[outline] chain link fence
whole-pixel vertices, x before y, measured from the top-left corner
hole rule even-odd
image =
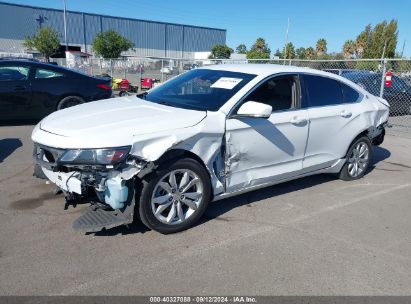
[[[390,112],[390,122],[393,127],[391,133],[399,133],[411,134],[411,60],[399,59],[360,59],[338,60],[324,60],[272,59],[264,60],[260,59],[250,60],[245,59],[241,60],[220,59],[216,60],[209,59],[205,60],[162,58],[150,58],[106,59],[98,59],[84,58],[75,62],[68,62],[64,59],[56,59],[57,64],[81,71],[91,75],[108,75],[113,78],[126,79],[141,90],[141,81],[146,78],[154,79],[159,82],[163,82],[189,70],[208,65],[223,64],[275,64],[305,67],[321,70],[340,75],[356,83],[372,94],[382,97],[388,101],[391,107]],[[387,80],[387,72],[392,74]]]

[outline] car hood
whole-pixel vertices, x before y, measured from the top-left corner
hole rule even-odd
[[[128,97],[116,98],[88,103],[55,112],[41,121],[39,125],[33,132],[33,140],[40,143],[51,146],[65,148],[87,148],[108,147],[130,145],[135,141],[134,137],[139,135],[169,131],[193,126],[197,124],[207,116],[206,111],[198,111],[172,107],[153,103],[138,98],[134,96],[126,96]],[[56,143],[48,142],[50,139],[50,134],[55,135]],[[36,131],[43,131],[43,136],[37,134]],[[48,133],[46,137],[44,133]]]

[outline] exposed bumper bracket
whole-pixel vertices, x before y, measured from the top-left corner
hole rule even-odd
[[[109,229],[118,226],[129,224],[133,221],[133,216],[129,214],[127,215],[116,210],[106,210],[102,208],[98,207],[90,206],[84,214],[74,221],[73,226],[74,229],[79,231],[86,232],[96,232],[100,231],[104,229]]]
[[[109,229],[115,227],[132,223],[134,220],[135,201],[134,178],[127,182],[129,183],[129,189],[128,198],[123,208],[114,210],[107,206],[101,203],[95,203],[86,210],[86,212],[73,222],[73,229],[84,232],[96,232],[100,231],[104,229]]]

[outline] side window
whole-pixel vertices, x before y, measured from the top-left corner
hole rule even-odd
[[[308,92],[308,106],[318,106],[337,105],[343,103],[343,96],[341,87],[340,82],[326,77],[310,75],[304,75],[303,78],[305,87]]]
[[[246,101],[253,101],[263,103],[272,106],[273,111],[286,110],[292,108],[293,102],[293,93],[295,86],[294,76],[280,76],[278,77],[272,78],[266,81],[262,84],[247,97]]]
[[[360,93],[358,92],[354,89],[347,85],[343,83],[341,83],[341,86],[343,95],[343,99],[344,103],[352,103],[356,102],[360,100]]]
[[[35,79],[53,78],[65,77],[64,76],[64,74],[62,73],[57,72],[52,70],[40,69],[36,69],[35,75]]]
[[[0,81],[20,81],[27,80],[29,72],[29,67],[23,66],[1,66],[0,69]]]

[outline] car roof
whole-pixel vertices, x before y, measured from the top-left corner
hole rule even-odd
[[[28,65],[45,68],[52,70],[54,70],[79,75],[91,77],[87,75],[71,69],[61,66],[53,64],[38,61],[26,60],[16,59],[18,60],[0,60],[0,65],[7,65],[11,64],[22,65]]]
[[[368,71],[352,71],[354,72],[350,72],[344,73],[344,77],[349,76],[367,77],[371,77],[380,76],[380,78],[382,74],[381,73],[377,73]]]
[[[340,79],[337,75],[323,71],[309,68],[307,67],[300,67],[287,65],[269,64],[220,64],[218,65],[203,66],[202,69],[208,69],[225,71],[252,74],[260,76],[268,76],[272,74],[281,73],[307,73],[321,75],[338,79]]]
[[[46,64],[39,61],[32,59],[2,59],[4,58],[0,59],[0,64],[31,64]],[[50,65],[51,67],[51,64],[47,64]]]

